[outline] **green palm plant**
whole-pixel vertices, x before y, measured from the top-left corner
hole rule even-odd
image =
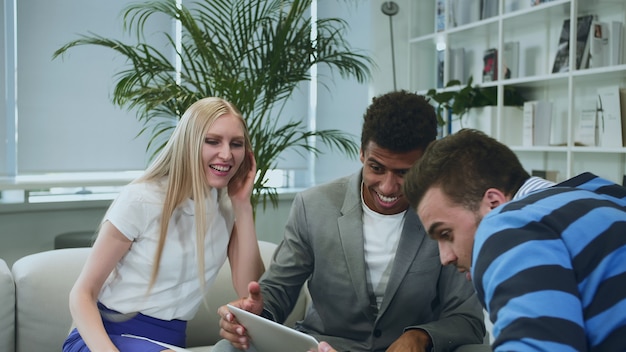
[[[276,167],[279,154],[287,149],[294,148],[300,153],[311,152],[316,155],[321,152],[311,140],[314,139],[353,158],[358,152],[358,146],[350,136],[339,130],[310,130],[300,118],[281,124],[277,118],[300,83],[311,79],[310,69],[315,65],[325,64],[343,77],[352,77],[362,83],[370,77],[372,61],[367,55],[352,50],[343,36],[348,27],[346,22],[338,18],[312,19],[309,11],[312,0],[198,0],[187,6],[177,4],[176,0],[154,0],[130,4],[123,12],[123,22],[125,33],[135,36],[136,43],[129,44],[90,33],[82,35],[59,48],[52,56],[56,58],[75,46],[94,45],[110,48],[126,58],[127,65],[118,72],[112,100],[115,105],[135,110],[144,127],[140,133],[151,133],[147,149],[151,157],[161,150],[183,112],[195,101],[205,96],[221,96],[233,102],[246,118],[256,158],[258,172],[252,201],[254,208],[261,201],[265,209],[268,197],[277,206],[277,189],[267,186],[267,172]],[[166,52],[148,43],[144,32],[146,23],[155,15],[164,15],[180,23],[181,30],[180,40],[166,32],[162,33],[167,42]],[[312,37],[312,28],[316,28],[316,37]]]

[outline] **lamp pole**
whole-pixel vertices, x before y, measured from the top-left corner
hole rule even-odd
[[[399,10],[399,6],[393,1],[386,1],[381,5],[381,10],[385,15],[389,16],[390,37],[391,43],[392,70],[393,74],[393,82],[394,90],[396,90],[396,76],[395,59],[394,38],[393,34],[392,17],[397,14]]]

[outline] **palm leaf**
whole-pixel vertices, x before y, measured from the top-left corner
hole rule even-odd
[[[281,117],[280,121],[290,121],[283,124],[279,123],[279,115],[299,84],[311,80],[310,69],[315,65],[325,65],[343,77],[353,77],[362,83],[369,78],[373,61],[366,55],[351,48],[344,37],[348,27],[346,22],[337,18],[318,19],[314,24],[309,14],[312,0],[199,0],[184,6],[177,5],[175,0],[152,0],[130,4],[123,12],[123,30],[136,40],[130,44],[89,33],[67,43],[54,53],[55,58],[76,46],[91,45],[106,47],[126,58],[126,65],[117,72],[113,98],[113,104],[135,111],[144,126],[140,133],[149,133],[151,137],[147,149],[151,156],[160,151],[178,120],[187,107],[200,98],[208,96],[220,96],[234,103],[246,118],[257,160],[258,175],[253,196],[253,206],[260,202],[265,206],[268,199],[277,206],[277,190],[267,186],[267,171],[275,168],[281,152],[292,149],[300,153],[320,154],[320,149],[310,141],[316,140],[351,157],[357,156],[358,148],[352,137],[338,130],[308,130],[305,124],[294,118]],[[165,48],[152,46],[146,39],[145,28],[154,16],[165,16],[179,22],[182,29],[180,44],[167,32],[162,33],[166,43]],[[181,67],[178,73],[171,54],[172,50]],[[317,27],[317,39],[311,39],[311,30]],[[320,84],[327,87],[328,82],[322,80]],[[323,78],[333,82],[333,76]]]

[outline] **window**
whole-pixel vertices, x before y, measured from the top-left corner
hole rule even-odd
[[[128,42],[133,39],[122,32],[121,12],[129,2],[90,0],[33,0],[27,1],[7,0],[2,11],[3,24],[0,28],[0,41],[7,46],[6,55],[0,57],[0,62],[4,69],[0,71],[0,78],[5,83],[0,90],[9,99],[0,101],[0,107],[5,113],[0,115],[0,140],[7,142],[0,144],[0,179],[7,179],[9,183],[24,177],[38,177],[37,183],[62,176],[78,185],[91,174],[108,175],[112,173],[144,169],[148,160],[146,151],[149,135],[138,135],[143,126],[136,120],[134,112],[118,108],[112,104],[111,97],[115,82],[115,74],[125,63],[121,57],[110,50],[94,46],[75,47],[62,57],[52,60],[53,51],[82,34],[91,33]],[[286,170],[273,173],[272,185],[286,186],[302,178],[309,166],[308,158],[295,153],[289,153],[279,161],[278,167]],[[282,113],[291,118],[308,118],[308,84],[287,108],[296,110]],[[174,24],[167,18],[150,22],[156,38],[163,39],[160,33],[175,30]],[[16,188],[4,186],[0,180],[0,190]],[[53,193],[52,187],[44,187],[44,192]],[[5,199],[14,197],[5,192]],[[26,199],[32,196],[31,192],[26,194]]]
[[[17,35],[15,43],[11,45],[17,58],[15,87],[7,85],[7,90],[16,89],[17,102],[7,101],[5,111],[17,111],[15,116],[5,116],[7,125],[16,117],[15,129],[17,138],[9,138],[9,143],[15,143],[13,148],[7,146],[7,151],[14,150],[14,154],[8,155],[0,170],[3,176],[68,172],[91,172],[144,169],[146,163],[145,148],[147,136],[136,137],[141,127],[132,113],[113,106],[110,99],[114,83],[113,75],[124,63],[121,58],[103,48],[91,47],[76,48],[63,58],[52,60],[53,52],[67,42],[88,31],[110,37],[122,39],[120,12],[126,2],[106,2],[95,0],[46,0],[14,1],[16,12],[15,21],[5,20],[3,29],[6,33],[13,30],[7,26],[15,26]],[[172,28],[171,23],[165,21],[157,24],[160,30]],[[5,66],[11,63],[4,57],[3,62]],[[10,169],[13,162],[16,166],[15,170]],[[10,81],[12,77],[6,77],[5,81]]]

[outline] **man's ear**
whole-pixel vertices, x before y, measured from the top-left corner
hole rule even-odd
[[[361,163],[363,163],[365,158],[364,157],[364,153],[362,147],[359,152],[359,156]]]
[[[494,188],[490,188],[486,190],[483,198],[483,206],[488,207],[488,210],[491,210],[502,204],[506,203],[508,200],[504,193],[498,189]]]

